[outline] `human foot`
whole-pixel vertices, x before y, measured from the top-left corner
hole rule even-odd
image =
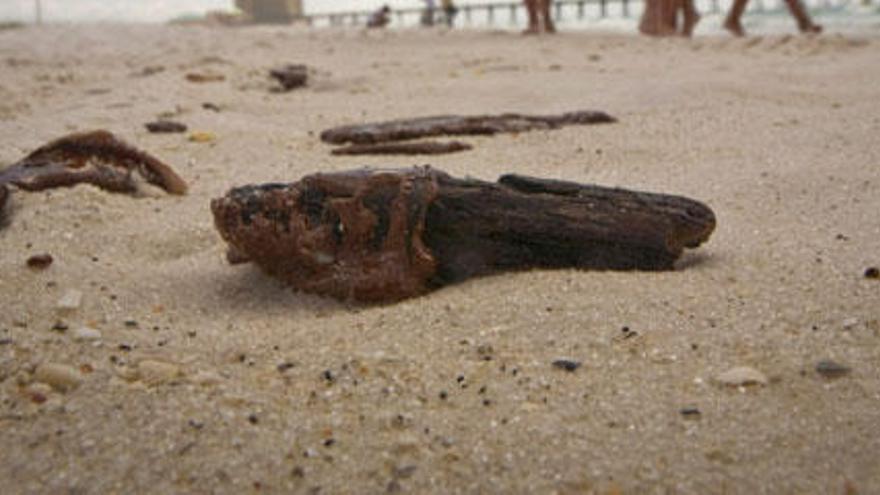
[[[822,32],[823,28],[821,25],[815,24],[811,22],[799,24],[799,29],[801,33],[806,34],[818,34]]]
[[[745,36],[745,32],[743,28],[738,19],[727,18],[722,26],[728,31],[735,37],[741,37]]]

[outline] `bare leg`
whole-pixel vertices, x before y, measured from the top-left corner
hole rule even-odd
[[[697,11],[694,4],[694,0],[682,0],[683,20],[682,35],[686,37],[691,37],[693,33],[694,28],[699,21],[701,16]]]
[[[552,19],[552,12],[551,14],[552,6],[552,0],[541,0],[541,15],[543,16],[544,26],[544,31],[548,33],[555,33],[556,29]]]
[[[791,14],[796,19],[799,30],[803,33],[818,33],[822,31],[821,25],[814,24],[806,10],[799,0],[785,0]]]
[[[639,27],[640,33],[651,36],[667,36],[675,33],[675,26],[676,8],[678,0],[646,0],[645,7]]]
[[[735,0],[722,26],[735,36],[740,37],[744,36],[745,32],[741,24],[740,20],[749,0]]]
[[[651,36],[658,35],[659,25],[659,4],[660,0],[645,0],[644,9],[639,26],[639,31],[643,34]]]
[[[527,11],[528,17],[528,25],[527,29],[522,34],[534,34],[538,33],[538,8],[537,4],[538,0],[523,0]]]
[[[668,36],[676,34],[677,28],[677,23],[678,11],[681,6],[682,0],[661,0],[661,17],[662,21],[661,28],[661,35]]]

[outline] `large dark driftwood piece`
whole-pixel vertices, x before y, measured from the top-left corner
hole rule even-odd
[[[148,154],[126,144],[107,131],[100,130],[90,132],[71,134],[51,142],[39,148],[20,161],[0,171],[0,184],[11,184],[28,191],[37,191],[49,188],[71,186],[81,183],[88,183],[107,190],[117,192],[133,192],[137,190],[137,184],[132,175],[135,171],[148,182],[157,186],[172,194],[185,194],[188,186],[169,166]]]
[[[558,115],[542,116],[534,116],[511,113],[499,115],[465,116],[435,116],[338,127],[323,131],[320,138],[325,142],[335,144],[353,143],[358,144],[369,144],[446,135],[488,135],[500,133],[512,133],[543,129],[553,129],[569,125],[579,125],[616,122],[614,118],[601,111],[577,111]]]
[[[331,153],[334,155],[372,155],[376,154],[387,155],[430,155],[451,153],[469,150],[473,147],[469,144],[457,141],[442,142],[428,141],[419,141],[417,142],[404,142],[350,145],[335,149]]]
[[[497,183],[455,178],[428,167],[402,170],[380,171],[363,170],[332,174],[312,174],[293,184],[273,184],[238,187],[211,203],[217,229],[230,246],[230,262],[251,261],[303,291],[346,299],[387,302],[409,297],[474,276],[507,270],[537,267],[556,268],[670,270],[684,248],[696,247],[708,239],[716,224],[713,212],[705,204],[683,197],[632,191],[512,175],[503,176]]]

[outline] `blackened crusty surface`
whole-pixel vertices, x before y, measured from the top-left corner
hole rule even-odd
[[[454,153],[473,149],[472,145],[458,141],[439,142],[429,141],[420,141],[418,142],[400,142],[365,144],[354,144],[332,150],[332,155],[432,155]]]
[[[211,203],[217,228],[230,246],[229,258],[233,263],[249,260],[301,290],[343,299],[388,302],[418,295],[439,286],[498,271],[532,268],[632,269],[653,270],[670,269],[685,247],[695,247],[708,239],[715,226],[714,213],[702,203],[682,197],[507,175],[498,184],[472,179],[458,179],[428,167],[408,169],[371,171],[365,169],[339,173],[310,175],[291,185],[273,184],[238,187]]]

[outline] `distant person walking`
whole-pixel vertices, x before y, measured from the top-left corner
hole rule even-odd
[[[422,26],[430,27],[434,25],[435,13],[435,0],[424,0],[425,4],[425,8],[422,13],[421,19],[420,21]]]
[[[551,11],[552,0],[523,0],[528,14],[528,26],[523,34],[536,34],[542,32],[551,33],[555,33],[556,29],[552,20]]]
[[[454,20],[458,12],[458,8],[454,5],[453,0],[441,0],[441,4],[444,15],[444,20],[448,27],[452,27],[454,23]]]
[[[785,0],[790,13],[795,18],[800,32],[806,34],[822,32],[822,26],[814,23],[803,5],[799,0]],[[741,24],[740,19],[749,1],[750,0],[735,0],[722,26],[735,36],[740,37],[744,36],[745,32]]]
[[[384,28],[389,24],[390,20],[389,16],[391,11],[390,7],[387,5],[383,5],[380,9],[371,14],[367,22],[367,28]]]

